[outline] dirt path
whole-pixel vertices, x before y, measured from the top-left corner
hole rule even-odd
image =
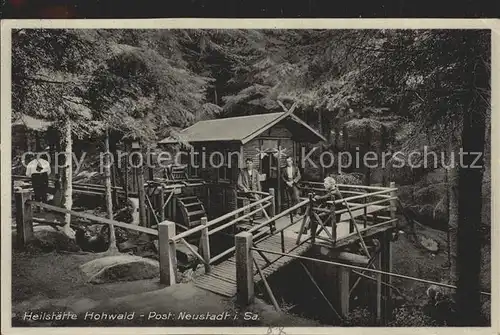
[[[159,284],[158,279],[144,280],[97,285],[89,284],[79,268],[80,265],[100,256],[93,254],[61,254],[57,253],[37,254],[20,253],[14,252],[13,256],[12,283],[13,325],[22,326],[196,326],[256,326],[285,324],[289,326],[294,325],[310,326],[318,323],[286,314],[277,314],[271,306],[257,299],[251,309],[239,311],[233,301],[196,287],[189,283],[166,288]],[[29,319],[29,313],[71,312],[78,314],[77,320],[49,322]],[[127,313],[136,315],[130,320],[97,320],[88,314],[89,311],[112,314]],[[194,317],[203,315],[208,319],[216,313],[229,313],[225,320],[194,320],[182,319],[183,312],[189,313]],[[162,320],[160,315],[170,313],[176,316],[171,319]]]

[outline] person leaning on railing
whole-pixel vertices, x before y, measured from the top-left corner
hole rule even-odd
[[[325,191],[326,191],[324,195],[315,195],[312,200],[316,203],[323,203],[329,200],[333,200],[334,199],[336,200],[341,198],[342,196],[337,186],[336,181],[333,177],[328,176],[324,180],[324,184]],[[335,214],[336,218],[336,222],[339,222],[341,215],[342,214]],[[308,228],[305,228],[304,233],[306,233]],[[336,209],[339,210],[338,205],[336,205]]]
[[[257,201],[261,198],[259,194],[254,192],[262,192],[260,181],[259,173],[253,166],[253,160],[250,158],[245,159],[246,167],[240,170],[238,178],[237,186],[239,191],[243,193],[248,200],[244,202],[244,206],[248,205],[252,201]],[[270,226],[272,232],[276,230],[274,223],[271,223]],[[252,224],[254,219],[255,215],[251,217]]]
[[[239,174],[237,184],[239,191],[245,193],[245,196],[258,200],[260,198],[258,194],[250,192],[254,191],[261,192],[261,188],[258,171],[253,167],[253,161],[250,157],[245,160],[246,167],[242,169]]]
[[[261,188],[258,171],[253,167],[253,161],[250,157],[245,160],[246,168],[241,169],[238,177],[237,186],[238,190],[243,193],[244,198],[245,197],[249,199],[243,201],[244,206],[249,205],[250,201],[256,201],[260,199],[260,195],[251,192],[261,192]]]

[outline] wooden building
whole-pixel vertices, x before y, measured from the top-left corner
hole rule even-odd
[[[188,142],[192,147],[191,151],[192,155],[183,155],[182,164],[188,165],[188,173],[190,177],[204,179],[211,188],[211,200],[218,201],[219,211],[225,212],[233,210],[235,206],[237,180],[240,168],[244,167],[246,158],[252,158],[255,167],[260,173],[261,184],[264,191],[272,187],[277,190],[277,206],[280,210],[284,199],[281,189],[280,181],[280,169],[285,166],[286,156],[291,156],[298,162],[301,145],[307,143],[317,143],[326,140],[322,135],[296,116],[289,112],[280,112],[201,121],[181,131],[177,138],[169,137],[159,142],[160,145],[169,145],[181,142]],[[211,206],[217,206],[217,202],[212,202]]]

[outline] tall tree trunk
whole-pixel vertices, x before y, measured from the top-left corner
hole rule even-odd
[[[65,123],[64,130],[64,148],[65,152],[64,163],[64,171],[62,175],[62,191],[64,198],[64,208],[71,211],[73,202],[72,199],[72,121],[68,118]],[[68,212],[65,216],[65,224],[63,228],[63,232],[70,238],[75,238],[75,232],[71,229],[70,225],[71,221],[71,216]]]
[[[371,147],[372,135],[372,130],[369,125],[366,130],[366,134],[364,147],[363,150],[362,155],[366,155],[370,151]],[[371,172],[372,174],[371,168],[366,165],[365,166],[364,161],[360,156],[360,164],[364,164],[365,185],[371,185]]]
[[[142,164],[138,164],[139,160],[137,157],[136,159],[134,154],[135,161],[134,165],[138,167],[134,169],[136,174],[137,182],[137,188],[139,203],[140,226],[147,226],[146,200],[145,196],[144,179],[143,160]],[[139,153],[143,154],[141,151]]]
[[[482,318],[481,313],[480,289],[481,251],[481,237],[480,232],[482,200],[482,168],[472,168],[472,162],[483,167],[484,162],[485,130],[485,115],[489,113],[490,106],[484,97],[478,97],[481,92],[477,88],[489,91],[490,75],[485,63],[478,55],[489,57],[490,34],[482,32],[481,35],[473,31],[468,31],[463,33],[464,44],[463,48],[468,61],[466,73],[470,73],[470,77],[464,78],[469,90],[464,97],[464,114],[462,134],[462,143],[463,151],[471,154],[464,155],[463,159],[464,167],[460,167],[459,174],[459,214],[458,237],[457,270],[458,275],[457,290],[457,305],[460,324],[464,326],[476,326],[481,325]],[[479,161],[475,162],[476,152],[481,154]]]
[[[108,218],[112,220],[113,218],[113,202],[112,195],[111,178],[110,155],[109,135],[109,131],[106,129],[105,146],[105,160],[104,164],[105,174],[105,191],[107,214]],[[118,250],[116,242],[115,230],[114,225],[110,224],[109,227],[109,246],[108,251],[113,252],[119,251]]]
[[[448,209],[447,207],[448,215],[448,230],[447,234],[448,242],[448,259],[450,268],[450,282],[455,285],[456,279],[456,268],[457,246],[457,233],[459,217],[458,188],[458,167],[456,166],[446,170],[447,195]]]

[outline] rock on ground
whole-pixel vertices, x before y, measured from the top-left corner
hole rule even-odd
[[[87,277],[89,282],[97,284],[121,281],[129,281],[154,278],[159,275],[159,262],[154,260],[131,255],[118,255],[116,256],[108,256],[90,261],[84,264],[80,268]]]
[[[76,252],[81,251],[79,247],[76,243],[74,239],[69,238],[64,232],[51,226],[37,225],[33,227],[34,240],[30,242],[29,249],[41,250],[45,252],[56,251],[65,251]],[[13,231],[13,239],[15,234]]]

